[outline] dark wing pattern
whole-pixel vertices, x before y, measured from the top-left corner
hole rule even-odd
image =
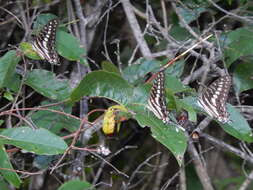
[[[232,80],[230,76],[226,75],[219,78],[212,83],[209,87],[204,90],[203,91],[198,99],[198,102],[201,107],[213,118],[214,118],[223,123],[226,123],[230,121],[228,111],[227,113],[226,103],[228,96],[229,91],[232,84]]]
[[[165,93],[165,76],[164,72],[160,72],[154,80],[154,82],[151,89],[148,101],[148,109],[154,113],[156,117],[160,119],[165,123],[169,123],[170,121],[167,108],[166,106]]]
[[[38,35],[35,39],[32,44],[34,50],[38,53],[41,58],[46,59],[49,63],[54,64],[58,64],[59,60],[58,54],[57,53],[55,49],[56,33],[56,29],[58,25],[58,23],[57,19],[52,19],[54,20],[51,20],[43,27]]]

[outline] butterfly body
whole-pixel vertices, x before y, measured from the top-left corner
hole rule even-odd
[[[57,19],[52,19],[54,20],[51,20],[43,27],[38,35],[35,39],[32,44],[33,49],[38,53],[41,58],[46,59],[49,63],[54,64],[58,64],[59,60],[58,54],[57,53],[55,49],[56,33],[56,29],[58,25],[58,23]]]
[[[165,76],[164,72],[160,72],[154,80],[154,82],[151,89],[150,94],[148,101],[148,109],[154,113],[156,117],[160,119],[165,123],[169,123],[170,121],[168,114],[168,111],[166,106],[165,91]]]
[[[228,111],[227,113],[226,103],[228,96],[229,91],[232,83],[232,78],[228,75],[226,75],[221,77],[215,81],[207,88],[203,91],[198,99],[198,103],[211,117],[216,119],[222,123],[226,123],[230,121]]]

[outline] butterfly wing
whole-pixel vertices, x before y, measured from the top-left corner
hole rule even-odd
[[[157,118],[161,119],[164,123],[168,123],[170,120],[168,115],[168,111],[166,106],[165,91],[165,76],[164,72],[160,72],[154,80],[154,82],[151,89],[148,101],[148,109],[154,113]]]
[[[207,88],[203,91],[198,100],[199,105],[212,117],[223,123],[225,123],[229,122],[229,115],[227,111],[226,104],[226,103],[228,96],[229,91],[232,83],[232,78],[228,75],[226,75],[221,77],[215,81]]]
[[[56,29],[58,25],[58,23],[57,19],[52,19],[54,20],[51,20],[43,27],[38,35],[35,39],[32,44],[34,50],[39,54],[41,58],[46,59],[49,63],[53,64],[57,64],[59,62],[59,58],[57,53],[55,49],[56,33]]]

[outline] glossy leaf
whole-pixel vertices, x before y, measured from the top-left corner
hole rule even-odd
[[[59,137],[45,129],[41,128],[35,130],[28,127],[21,127],[17,128],[12,128],[3,130],[0,134],[1,135],[0,139],[0,143],[5,144],[10,144],[18,147],[30,152],[37,154],[50,155],[61,154],[66,150],[67,146],[67,145],[64,140],[63,140]]]
[[[49,13],[45,13],[47,14],[42,14],[38,15],[34,23],[33,24],[33,29],[36,29],[38,31],[46,24],[51,20],[57,18],[57,16],[53,14]]]
[[[103,61],[101,65],[103,70],[109,72],[114,72],[112,73],[119,74],[120,76],[120,72],[118,68],[112,63],[108,61]]]
[[[42,58],[36,53],[37,52],[33,50],[32,45],[31,43],[25,42],[21,42],[19,46],[22,51],[26,57],[27,56],[29,58],[30,58],[34,60],[42,60]]]
[[[6,182],[3,178],[1,179],[0,180],[0,184],[1,190],[10,190],[7,183]]]
[[[130,66],[125,68],[122,73],[124,79],[128,81],[130,83],[136,83],[138,80],[143,79],[146,74],[157,69],[161,66],[159,62],[154,60],[147,60],[141,59],[139,64],[134,64]]]
[[[27,78],[26,76],[25,84],[31,87],[37,92],[51,99],[56,100],[64,100],[68,98],[69,98],[71,90],[67,80],[61,80],[56,78],[55,74],[49,71],[44,70],[40,69],[35,69],[27,73]]]
[[[17,52],[13,50],[9,51],[5,54],[5,55],[0,58],[0,88],[7,87],[9,87],[13,82],[13,78],[15,74],[15,70],[16,66],[21,59],[21,57],[17,55]]]
[[[182,74],[184,69],[185,63],[183,60],[180,60],[175,62],[167,68],[165,72],[167,76],[168,75],[171,76],[180,77]],[[165,64],[168,62],[167,58]]]
[[[60,134],[61,129],[65,129],[71,132],[73,132],[77,130],[80,124],[80,120],[77,120],[73,118],[65,116],[65,115],[58,114],[54,112],[42,110],[34,113],[31,116],[32,121],[34,122],[36,126],[47,129],[56,134]],[[57,110],[65,113],[70,114],[72,110],[72,107],[64,104],[61,105],[50,107],[50,109],[55,110]],[[43,102],[42,105],[46,105],[51,103],[50,102]]]
[[[230,118],[232,121],[231,123],[223,124],[221,124],[221,126],[226,132],[240,140],[245,141],[250,143],[253,142],[253,136],[252,131],[246,119],[242,116],[238,110],[231,105],[229,104],[227,104],[229,115],[230,113]]]
[[[169,89],[174,93],[182,92],[187,91],[192,91],[192,89],[183,85],[180,80],[176,77],[171,75],[167,75],[166,73],[166,78],[165,87]]]
[[[22,181],[21,180],[17,174],[18,173],[12,172],[14,171],[9,171],[2,169],[0,169],[0,172],[3,177],[11,184],[17,188],[19,188],[20,185]],[[4,147],[2,143],[0,146],[0,168],[2,168],[13,169],[13,168],[8,156]],[[2,190],[2,187],[1,188]]]
[[[149,126],[152,132],[152,136],[170,150],[173,154],[177,160],[180,166],[182,164],[182,160],[187,146],[187,139],[182,130],[178,129],[176,131],[176,127],[170,124],[168,125],[163,124],[163,122],[155,117],[152,112],[146,112],[145,110],[139,111],[141,110],[136,110],[136,114],[135,117],[138,122],[142,127]],[[131,110],[134,110],[133,106]]]
[[[189,24],[193,21],[195,21],[200,15],[202,13],[206,11],[206,9],[202,7],[194,7],[194,9],[191,9],[188,7],[179,6],[178,9],[180,14],[183,18],[187,24]]]
[[[60,30],[57,31],[56,44],[56,49],[59,54],[63,57],[71,61],[77,61],[81,59],[86,54],[85,50],[81,45],[78,39],[72,35],[64,31]]]
[[[61,185],[58,189],[59,190],[84,190],[88,189],[91,190],[90,187],[91,189],[91,184],[85,181],[75,180],[71,180],[73,181],[69,181]]]
[[[127,104],[129,101],[133,93],[132,87],[122,78],[119,75],[112,73],[104,71],[94,71],[85,76],[85,77],[80,83],[76,89],[75,88],[71,95],[71,100],[74,101],[79,101],[83,96],[104,97],[112,100],[120,104]]]
[[[253,45],[252,40],[253,42],[253,38],[252,31],[253,33],[253,28],[239,28],[239,29],[229,32],[227,36],[228,43],[228,47],[226,47],[225,53],[226,61],[226,65],[229,67],[234,61],[243,56],[245,56],[252,55],[253,51]]]
[[[233,83],[235,84],[234,87],[237,94],[239,94],[242,92],[253,88],[253,61],[252,59],[245,62],[237,65],[235,71],[233,75]]]

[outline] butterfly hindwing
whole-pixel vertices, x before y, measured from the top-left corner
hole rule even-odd
[[[164,123],[168,123],[170,119],[169,119],[168,115],[168,111],[166,106],[165,91],[165,76],[164,72],[160,72],[154,80],[154,82],[151,89],[148,101],[148,109],[152,111],[155,115],[157,118],[161,119]]]
[[[59,58],[57,53],[55,49],[56,34],[56,30],[58,25],[58,23],[57,19],[52,19],[54,20],[50,20],[41,30],[38,35],[35,39],[32,44],[34,50],[39,54],[41,58],[46,59],[49,63],[53,64],[57,64],[59,62]]]
[[[225,123],[229,122],[229,115],[227,111],[226,104],[228,98],[228,94],[232,83],[231,77],[228,75],[226,75],[221,77],[215,81],[207,88],[202,92],[198,100],[198,102],[203,109],[212,117],[223,123]]]

